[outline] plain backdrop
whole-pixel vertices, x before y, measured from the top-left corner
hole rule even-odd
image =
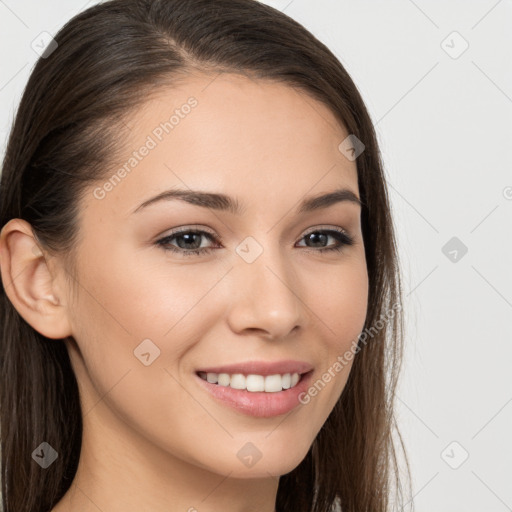
[[[374,121],[383,155],[399,242],[406,310],[406,359],[397,396],[397,418],[409,455],[413,476],[414,502],[416,512],[502,512],[512,509],[512,383],[510,367],[512,362],[512,66],[512,1],[344,0],[266,0],[301,23],[333,50],[355,81]],[[53,35],[76,13],[95,3],[82,0],[0,0],[0,153],[3,158],[6,139],[21,94],[38,54],[31,47],[43,31]]]

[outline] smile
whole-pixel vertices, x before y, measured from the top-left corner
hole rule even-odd
[[[288,413],[301,404],[299,397],[305,393],[312,378],[313,370],[303,373],[292,373],[265,375],[253,374],[246,375],[237,373],[196,372],[196,380],[200,387],[218,403],[246,415],[262,418],[269,418]]]
[[[255,374],[244,375],[239,373],[229,374],[228,373],[198,372],[200,377],[210,383],[226,387],[228,386],[234,389],[245,390],[252,392],[264,392],[271,393],[293,388],[300,380],[300,373],[291,373],[268,375],[264,376]]]

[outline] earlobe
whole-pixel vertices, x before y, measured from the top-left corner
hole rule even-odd
[[[34,237],[30,224],[22,219],[12,219],[2,227],[0,234],[0,268],[2,281],[6,294],[18,312],[36,331],[49,338],[56,339],[65,338],[72,334],[68,317],[67,309],[55,292],[55,278],[52,274],[47,262]]]

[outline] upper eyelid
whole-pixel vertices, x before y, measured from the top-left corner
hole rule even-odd
[[[349,232],[347,229],[346,229],[340,226],[326,225],[319,225],[321,226],[317,226],[310,228],[309,228],[304,232],[303,236],[304,236],[312,232],[319,231],[327,231],[331,230],[336,231],[340,231],[345,232],[348,236]]]
[[[200,225],[191,224],[191,225],[180,226],[172,229],[168,234],[169,235],[180,234],[178,233],[194,231],[201,232],[205,232],[214,236],[218,238],[222,238],[213,229]],[[340,226],[330,225],[322,224],[324,225],[319,225],[308,228],[303,232],[308,233],[317,230],[322,230],[335,229],[339,230],[348,231],[347,229]]]
[[[205,227],[201,226],[191,225],[186,226],[178,227],[167,233],[168,234],[159,235],[157,239],[166,238],[182,234],[182,233],[197,232],[201,234],[205,233],[209,235],[218,240],[222,239],[215,231]]]

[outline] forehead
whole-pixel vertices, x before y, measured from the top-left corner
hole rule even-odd
[[[112,205],[126,215],[146,198],[169,188],[176,188],[220,192],[240,198],[243,202],[265,198],[266,202],[298,199],[309,192],[315,193],[341,186],[349,186],[357,193],[357,164],[347,159],[337,147],[349,135],[345,127],[339,123],[328,107],[303,92],[284,83],[265,80],[254,80],[245,76],[230,74],[197,74],[179,82],[175,86],[160,90],[125,120],[129,129],[121,156],[101,183],[110,182],[103,206]]]

